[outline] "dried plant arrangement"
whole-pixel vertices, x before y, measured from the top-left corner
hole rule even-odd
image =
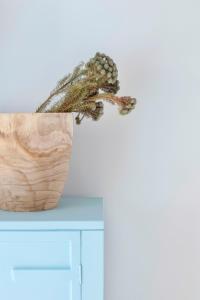
[[[51,209],[57,206],[60,197],[63,191],[69,168],[69,164],[72,148],[73,126],[73,117],[72,113],[75,113],[75,118],[77,125],[86,117],[96,121],[104,114],[104,100],[117,106],[120,114],[125,115],[132,111],[136,104],[136,99],[128,96],[116,96],[119,89],[118,71],[116,65],[110,57],[104,54],[98,53],[86,63],[82,63],[75,68],[72,73],[60,80],[55,88],[50,94],[48,98],[39,106],[35,113],[16,113],[0,114],[1,131],[0,138],[1,155],[0,158],[1,169],[0,176],[0,209],[15,211],[35,211]]]
[[[117,67],[113,60],[107,55],[97,52],[94,57],[90,59],[87,63],[81,63],[69,74],[59,81],[57,85],[46,100],[39,106],[36,112],[40,113],[44,113],[46,112],[51,113],[73,112],[77,113],[75,120],[79,125],[85,116],[94,120],[98,120],[103,115],[104,109],[104,105],[103,101],[107,101],[118,106],[119,112],[122,115],[126,115],[134,109],[136,104],[136,99],[129,96],[115,96],[119,90],[118,72]]]

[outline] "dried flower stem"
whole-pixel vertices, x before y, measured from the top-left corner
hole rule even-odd
[[[133,99],[130,97],[119,97],[114,95],[110,93],[101,93],[99,94],[89,98],[89,101],[96,101],[101,99],[106,100],[109,102],[113,103],[111,104],[116,104],[120,106],[122,105],[126,105],[128,104],[130,99]]]

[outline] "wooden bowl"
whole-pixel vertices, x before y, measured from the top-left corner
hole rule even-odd
[[[69,161],[71,155],[73,128],[73,123],[72,114],[68,113],[22,113],[10,114],[2,113],[0,116],[0,209],[14,211],[35,211],[51,209],[57,206],[60,197],[63,191],[65,182],[68,172]]]

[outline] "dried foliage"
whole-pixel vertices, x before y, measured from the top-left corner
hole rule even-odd
[[[104,109],[103,101],[107,101],[118,106],[120,114],[125,115],[134,109],[136,103],[136,99],[131,97],[119,97],[115,95],[119,91],[118,71],[116,65],[110,57],[100,53],[96,53],[96,55],[92,58],[86,64],[82,63],[75,68],[73,72],[59,81],[56,87],[50,94],[46,101],[43,102],[36,112],[77,112],[76,123],[80,124],[83,118],[88,117],[97,120],[103,115]]]

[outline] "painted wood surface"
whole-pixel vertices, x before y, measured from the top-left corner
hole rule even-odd
[[[81,291],[80,272],[80,232],[41,232],[0,232],[0,283],[1,299],[8,300],[45,300],[43,299],[53,300],[57,299],[62,300],[80,300]]]
[[[30,212],[16,212],[0,211],[0,230],[67,230],[100,230],[104,228],[103,215],[103,202],[102,198],[88,197],[71,197],[62,197],[58,205],[55,209],[46,211]]]
[[[45,114],[18,113],[16,114],[0,114],[0,209],[18,211],[31,211],[51,209],[57,206],[57,203],[63,191],[66,178],[68,171],[68,166],[71,153],[73,126],[72,114],[44,113]]]
[[[104,231],[82,231],[82,245],[81,260],[83,265],[82,284],[82,300],[104,300]]]

